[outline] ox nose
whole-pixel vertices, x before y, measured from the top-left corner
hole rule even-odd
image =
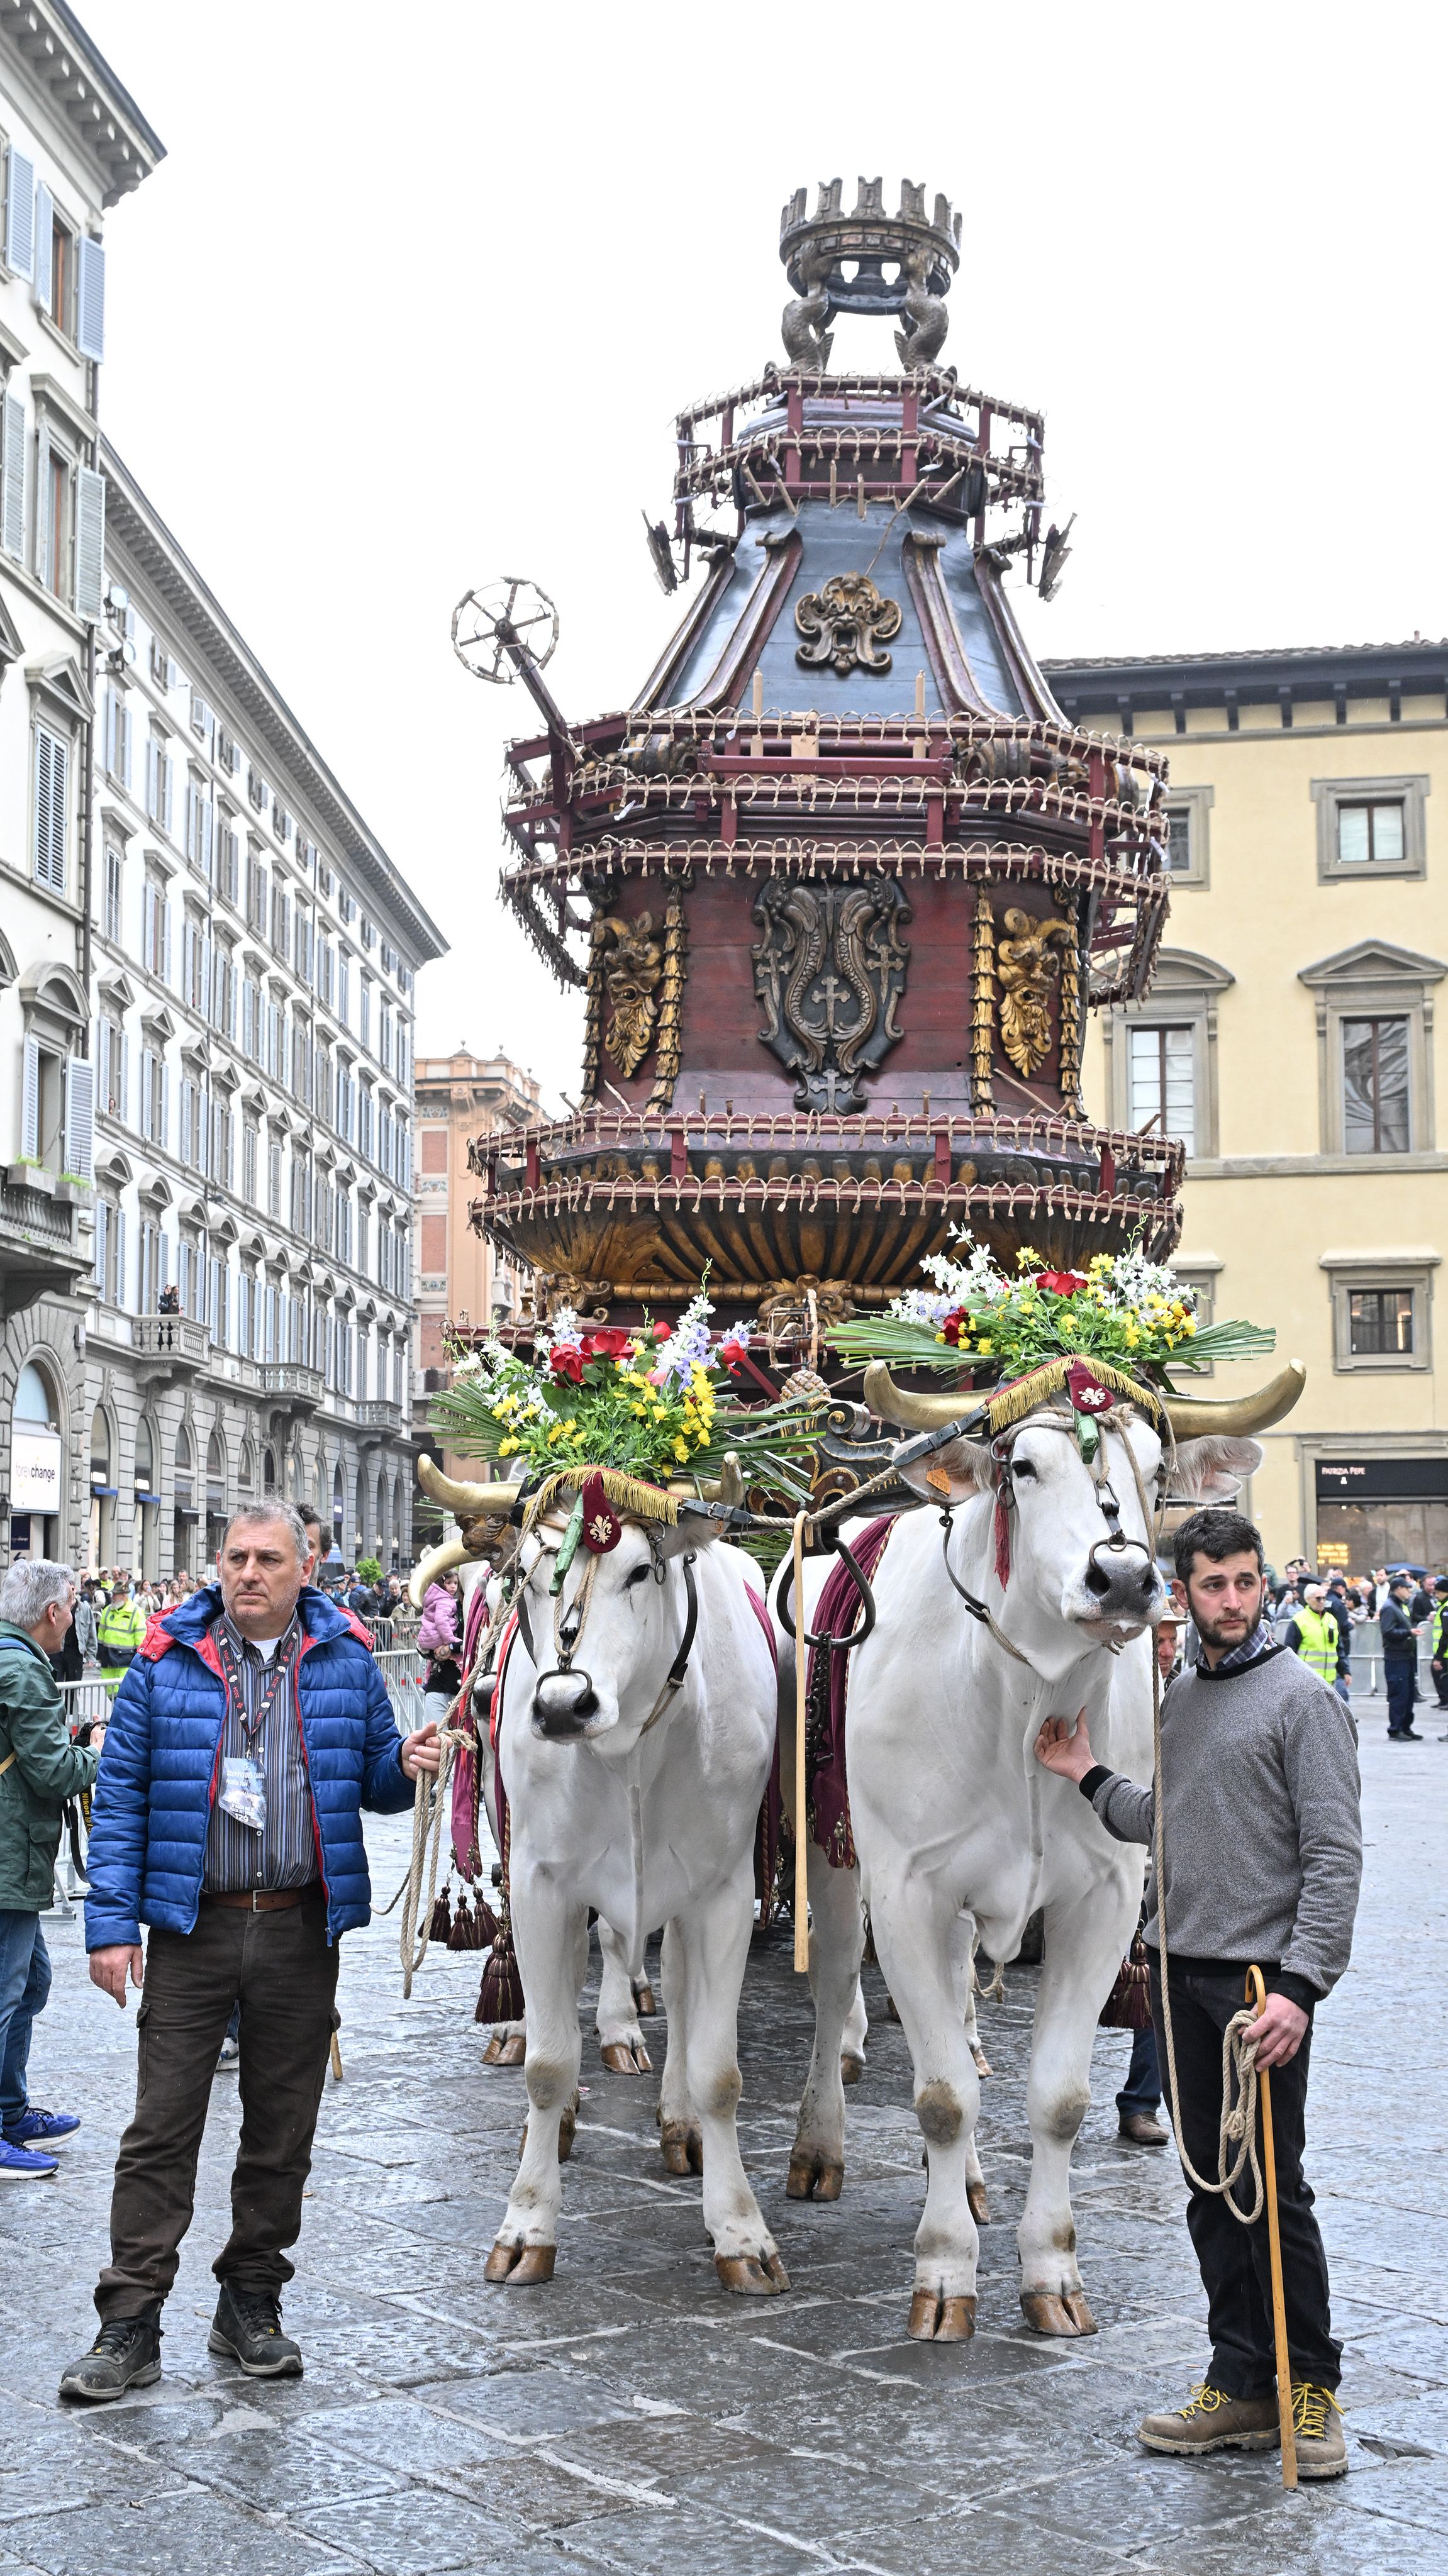
[[[1147,1608],[1155,1597],[1159,1581],[1156,1567],[1147,1553],[1132,1545],[1117,1551],[1093,1549],[1084,1581],[1087,1590],[1104,1605],[1109,1601],[1114,1605],[1134,1610]]]
[[[536,1686],[532,1712],[532,1721],[534,1732],[545,1738],[563,1740],[583,1734],[589,1718],[598,1707],[597,1696],[587,1672],[558,1671],[541,1677]]]

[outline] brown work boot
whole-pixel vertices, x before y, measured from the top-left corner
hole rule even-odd
[[[1204,2381],[1193,2388],[1185,2405],[1177,2412],[1148,2415],[1139,2427],[1138,2440],[1155,2451],[1182,2456],[1199,2456],[1225,2449],[1266,2450],[1277,2447],[1280,2437],[1276,2395],[1254,2398],[1233,2397]]]
[[[1125,2142],[1146,2146],[1166,2145],[1169,2141],[1169,2133],[1153,2115],[1141,2112],[1122,2115],[1119,2125],[1119,2137]]]
[[[1318,2384],[1294,2380],[1292,2386],[1294,2434],[1298,2472],[1300,2479],[1328,2479],[1346,2474],[1349,2466],[1341,2420],[1341,2411],[1333,2392]]]

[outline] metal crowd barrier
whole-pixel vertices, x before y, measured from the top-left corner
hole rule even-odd
[[[423,1707],[423,1687],[426,1671],[426,1661],[413,1646],[389,1647],[376,1649],[374,1659],[386,1687],[400,1735],[410,1733],[426,1722],[426,1713]]]

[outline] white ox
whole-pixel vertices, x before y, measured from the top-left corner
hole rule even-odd
[[[1137,1924],[1145,1854],[1110,1838],[1074,1785],[1044,1772],[1032,1750],[1044,1718],[1085,1712],[1098,1760],[1144,1783],[1151,1776],[1151,1634],[1165,1604],[1126,1444],[1153,1505],[1164,1452],[1156,1432],[1129,1406],[1103,1417],[1102,1449],[1124,1544],[1113,1549],[1101,1495],[1062,1413],[1043,1407],[990,1446],[959,1440],[906,1472],[926,1502],[955,1504],[948,1565],[1018,1650],[1012,1656],[960,1600],[944,1564],[938,1512],[909,1513],[893,1531],[875,1583],[877,1626],[851,1657],[846,1734],[849,1796],[860,1883],[809,1849],[817,2035],[790,2162],[790,2196],[837,2197],[845,2160],[840,2038],[857,2005],[864,1901],[881,1967],[910,2046],[929,2183],[919,2228],[909,2330],[917,2339],[961,2340],[973,2333],[981,2176],[974,2143],[980,2088],[962,2015],[963,1916],[971,1915],[992,1958],[1014,1958],[1029,1916],[1044,1907],[1044,1951],[1025,2104],[1035,2152],[1019,2237],[1022,2306],[1029,2324],[1050,2335],[1094,2332],[1079,2270],[1069,2190],[1070,2153],[1090,2099],[1089,2066],[1097,2019]],[[1172,1498],[1225,1502],[1262,1458],[1256,1442],[1231,1435],[1285,1412],[1302,1384],[1295,1364],[1257,1400],[1223,1408],[1171,1403],[1183,1431],[1221,1414],[1226,1428],[1176,1447]],[[960,1398],[908,1397],[876,1366],[867,1376],[867,1401],[897,1425],[933,1429],[963,1409]],[[995,1492],[1006,1457],[1013,1488],[1008,1586],[995,1573]],[[792,1776],[793,1655],[781,1654],[782,1774]],[[828,1566],[813,1568],[805,1599],[812,1611]]]
[[[552,2278],[561,2201],[560,2126],[576,2095],[581,2049],[577,2006],[591,1906],[627,1948],[613,1963],[617,1985],[640,1975],[647,1929],[663,1922],[662,1982],[669,2032],[659,2117],[670,2169],[702,2168],[703,2215],[725,2288],[769,2296],[789,2287],[783,2264],[744,2173],[737,2142],[737,2008],[752,1927],[754,1830],[774,1747],[776,1680],[770,1645],[746,1592],[753,1564],[699,1519],[674,1529],[626,1523],[616,1549],[592,1559],[580,1548],[556,1603],[549,1593],[562,1523],[524,1539],[519,1558],[530,1652],[521,1633],[506,1664],[497,1741],[511,1813],[510,1887],[513,1934],[527,2002],[526,2082],[530,2106],[519,2168],[485,2276],[518,2287]],[[681,1687],[666,1691],[686,1633],[690,1584],[697,1602],[697,1629]]]

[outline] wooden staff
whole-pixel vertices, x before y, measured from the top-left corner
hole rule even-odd
[[[1280,2240],[1269,2070],[1261,2068],[1258,2073],[1262,2122],[1276,2364],[1283,2487],[1290,2490],[1298,2485],[1290,2363],[1288,2350]],[[1254,1965],[1248,1970],[1247,1997],[1259,2018],[1265,2008],[1266,1994],[1260,1969]]]
[[[802,1511],[795,1519],[793,1531],[793,1589],[794,1595],[796,1690],[795,1836],[796,1846],[794,1913],[794,1971],[808,1974],[809,1961],[807,1838],[806,1713],[807,1646],[803,1586],[803,1541],[806,1517]]]

